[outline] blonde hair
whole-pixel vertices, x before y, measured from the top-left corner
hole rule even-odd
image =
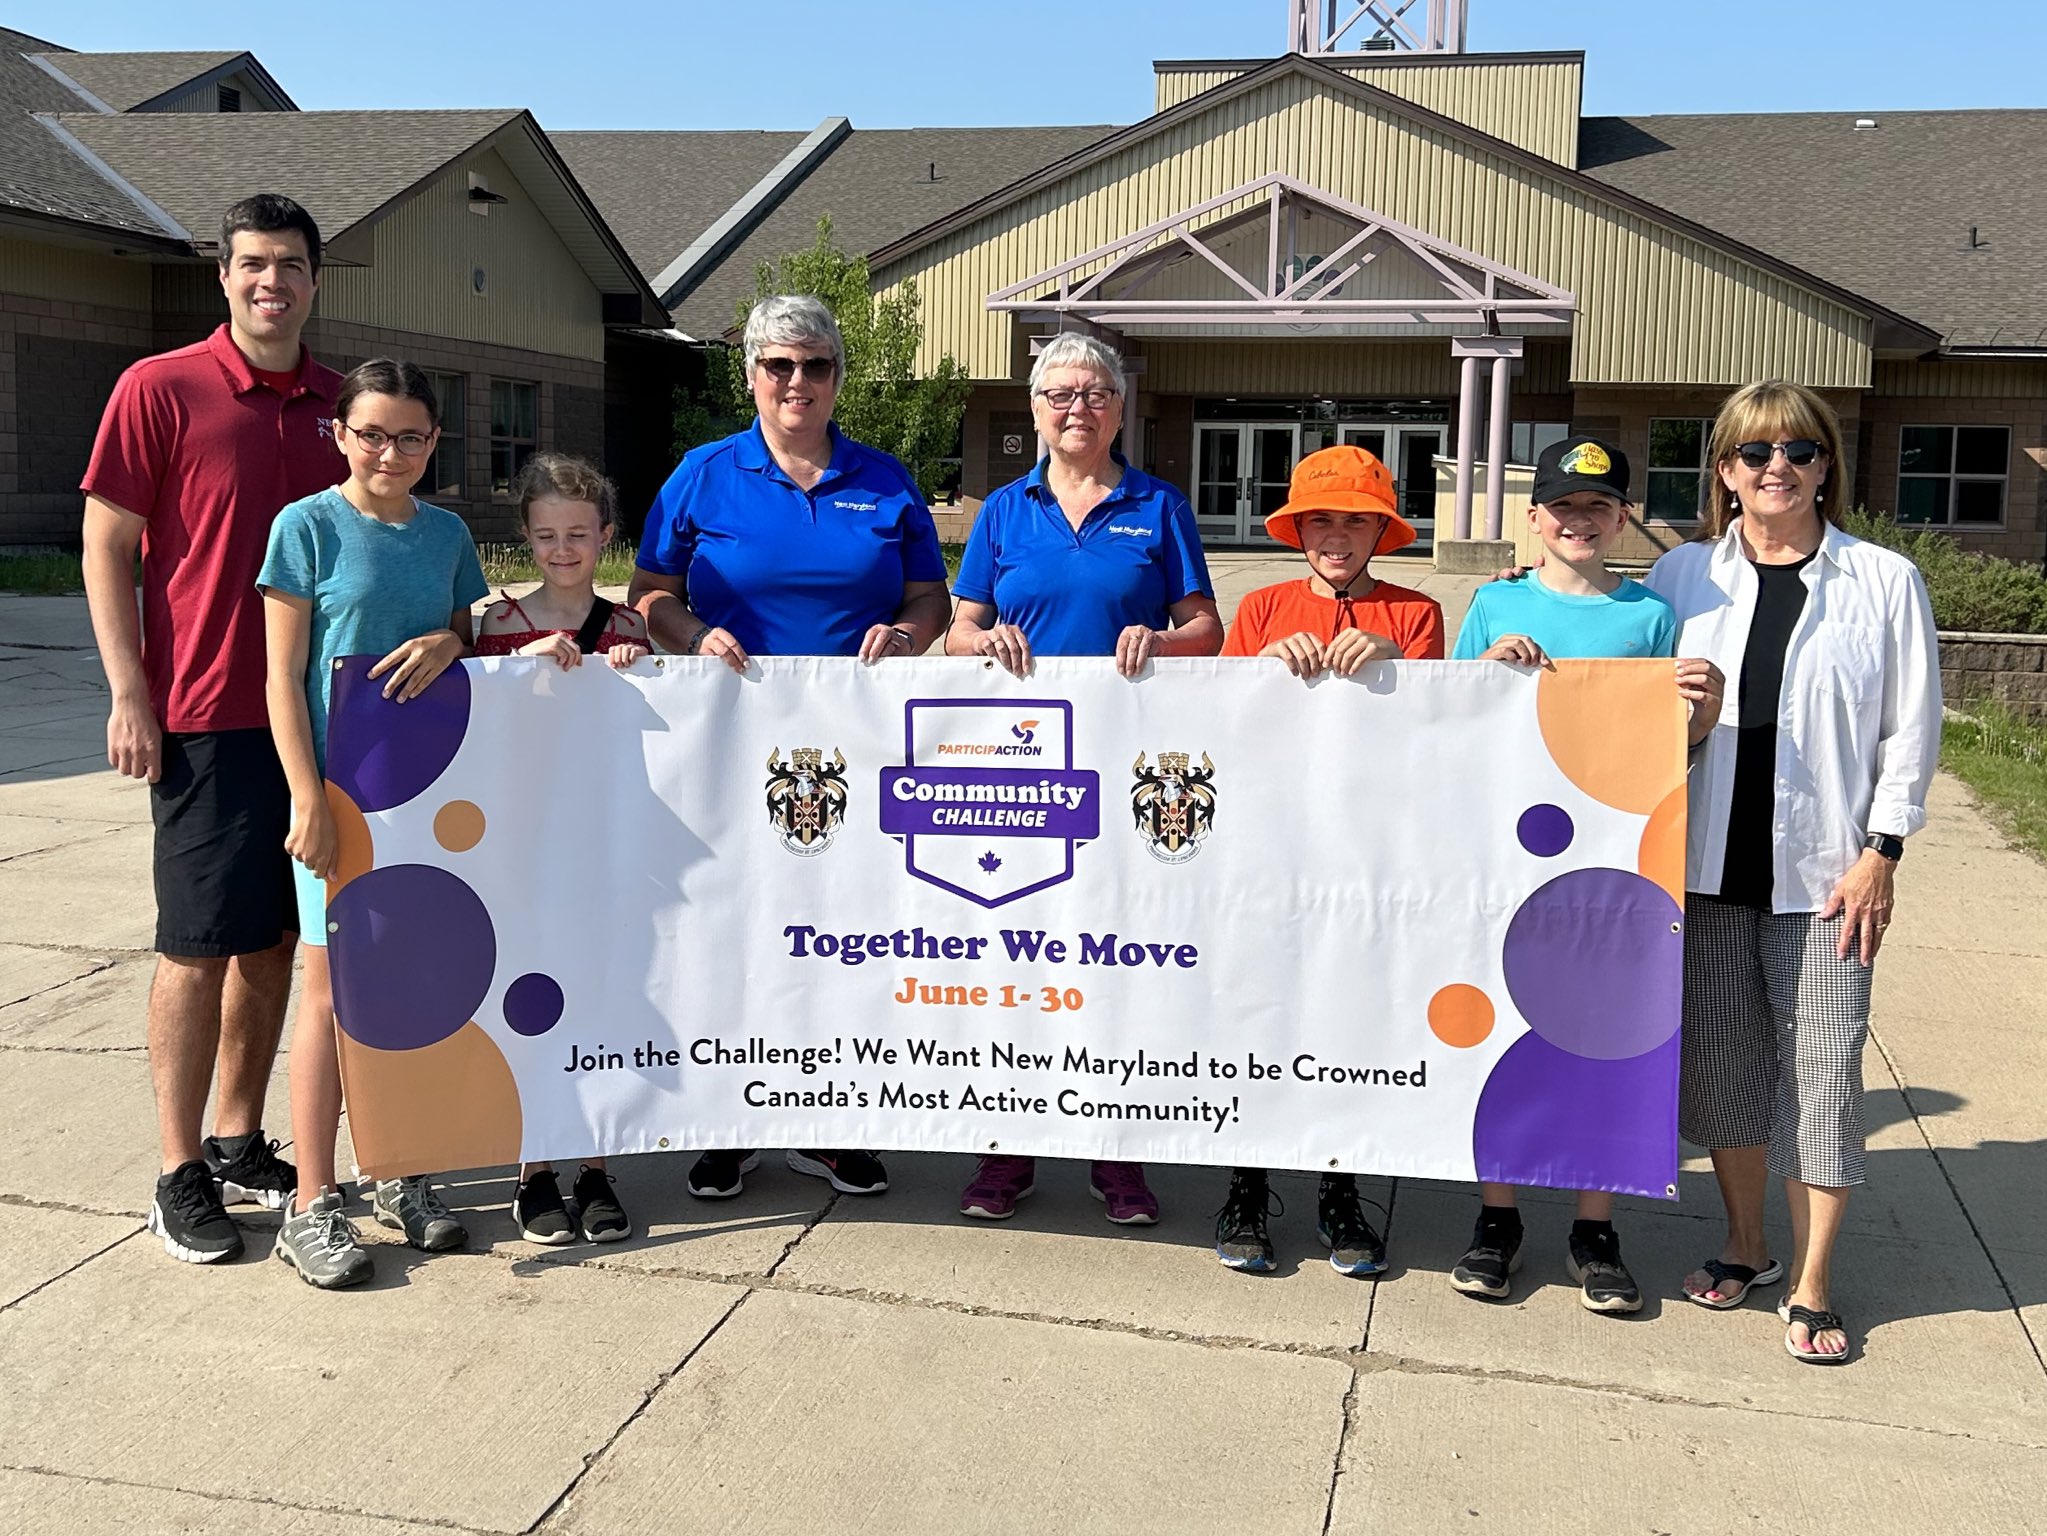
[[[538,452],[529,459],[517,477],[511,492],[518,505],[522,529],[527,525],[532,502],[549,497],[592,503],[598,508],[601,528],[617,526],[616,493],[612,483],[594,465],[579,457],[553,452]]]
[[[1755,382],[1738,390],[1724,402],[1714,424],[1709,446],[1708,484],[1702,516],[1702,537],[1718,538],[1740,510],[1720,479],[1720,469],[1736,457],[1738,446],[1752,441],[1789,441],[1804,438],[1817,442],[1828,459],[1827,473],[1819,490],[1818,509],[1824,521],[1838,523],[1845,506],[1841,491],[1843,459],[1842,432],[1838,416],[1830,404],[1809,387],[1787,381],[1775,380]]]

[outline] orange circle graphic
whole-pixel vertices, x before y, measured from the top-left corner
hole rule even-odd
[[[1462,1049],[1471,1048],[1483,1042],[1491,1033],[1495,1020],[1495,1009],[1485,991],[1467,984],[1452,984],[1439,989],[1428,1003],[1427,1016],[1431,1031],[1447,1045]]]
[[[434,818],[433,829],[437,841],[446,850],[457,853],[466,852],[477,844],[484,834],[486,824],[483,811],[471,801],[453,800],[442,806]]]

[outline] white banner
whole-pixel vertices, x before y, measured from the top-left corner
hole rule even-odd
[[[331,889],[329,933],[352,1131],[364,1170],[385,1174],[605,1153],[782,1145],[966,1151],[1323,1169],[1674,1194],[1684,797],[1682,715],[1668,662],[1569,662],[1536,676],[1494,663],[1393,663],[1305,686],[1272,661],[1169,660],[1128,681],[1103,660],[1046,660],[1023,682],[976,661],[760,658],[743,678],[712,661],[661,657],[628,674],[521,659],[470,661],[405,706],[387,704],[354,659],[336,677],[329,792],[343,830],[344,865]]]

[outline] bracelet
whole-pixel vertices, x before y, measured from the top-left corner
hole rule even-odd
[[[682,654],[691,655],[700,654],[700,649],[703,641],[713,627],[706,623],[700,625],[683,646]]]
[[[889,630],[892,636],[901,640],[906,650],[914,652],[916,648],[915,637],[912,632],[901,626],[892,625]]]

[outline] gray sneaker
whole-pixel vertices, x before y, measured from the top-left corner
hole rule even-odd
[[[344,1212],[342,1195],[337,1189],[318,1197],[302,1212],[287,1211],[274,1249],[275,1255],[295,1269],[303,1281],[320,1289],[337,1289],[359,1284],[371,1278],[373,1265],[369,1254],[359,1245],[354,1226]]]
[[[449,1251],[465,1246],[468,1235],[465,1227],[454,1217],[431,1186],[425,1174],[376,1182],[372,1209],[379,1225],[403,1232],[409,1245],[427,1251]]]

